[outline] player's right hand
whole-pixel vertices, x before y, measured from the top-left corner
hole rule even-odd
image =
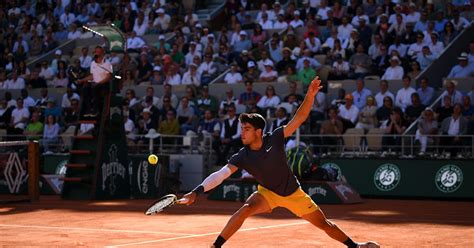
[[[182,203],[180,204],[190,205],[194,203],[196,199],[197,194],[194,192],[190,192],[186,194],[179,200]]]

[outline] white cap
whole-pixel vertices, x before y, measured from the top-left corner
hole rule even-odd
[[[389,59],[392,61],[396,61],[400,62],[399,58],[397,56],[393,56],[393,57]]]
[[[301,13],[297,10],[295,10],[294,12],[294,16],[295,15],[299,16],[300,14]]]
[[[153,71],[161,71],[161,67],[159,66],[154,66],[153,69]]]
[[[255,63],[253,61],[249,61],[247,64],[247,67],[255,67]]]
[[[157,39],[161,40],[165,40],[165,36],[163,35],[159,35],[159,38]]]
[[[242,35],[247,36],[247,33],[246,32],[242,30],[243,31],[240,31],[239,35]]]
[[[191,63],[190,66],[197,68],[197,64],[193,63]]]
[[[194,26],[197,28],[202,28],[202,25],[199,23],[198,23]]]
[[[163,14],[165,13],[165,12],[163,8],[160,8],[156,10],[156,13],[161,14],[159,13]]]
[[[59,49],[55,51],[55,54],[58,55],[62,55],[62,51]]]
[[[270,60],[268,60],[264,62],[264,66],[269,66],[273,67],[273,62]]]
[[[209,34],[208,33],[207,38],[215,38],[214,34]]]

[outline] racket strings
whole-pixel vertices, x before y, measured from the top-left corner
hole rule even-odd
[[[156,203],[147,210],[147,214],[151,214],[160,212],[165,208],[172,204],[176,201],[176,197],[167,197],[169,198],[165,198]]]

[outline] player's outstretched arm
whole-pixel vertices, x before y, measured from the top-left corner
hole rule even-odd
[[[284,134],[285,138],[291,136],[307,118],[312,108],[314,100],[316,95],[322,87],[321,85],[320,87],[321,81],[317,75],[311,83],[308,88],[305,98],[303,102],[296,112],[294,116],[288,124],[284,128]]]
[[[227,165],[221,168],[220,170],[213,173],[208,176],[203,182],[190,192],[183,196],[180,200],[182,202],[187,205],[193,204],[198,194],[209,191],[210,190],[216,187],[222,183],[222,182],[236,171],[239,169],[237,167],[233,165],[227,164]]]

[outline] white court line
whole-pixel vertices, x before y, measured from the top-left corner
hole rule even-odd
[[[117,245],[113,245],[105,246],[110,248],[115,247],[120,247],[138,245],[153,243],[157,243],[159,242],[175,240],[191,238],[207,236],[219,234],[221,232],[211,232],[213,233],[209,233],[190,235],[186,236],[169,238],[154,240],[153,240],[131,243]],[[301,222],[285,224],[274,225],[258,227],[241,229],[236,232],[254,231],[252,230],[268,229],[282,227],[292,226],[306,224],[310,224],[309,222],[305,221],[306,222]]]
[[[0,229],[1,227],[18,228],[22,228],[43,229],[66,230],[73,231],[92,231],[105,232],[126,233],[130,233],[151,234],[163,234],[176,235],[187,236],[192,235],[194,234],[184,233],[167,232],[155,231],[146,231],[134,230],[112,229],[106,229],[90,228],[68,227],[45,226],[27,225],[16,225],[4,224],[0,224]]]

